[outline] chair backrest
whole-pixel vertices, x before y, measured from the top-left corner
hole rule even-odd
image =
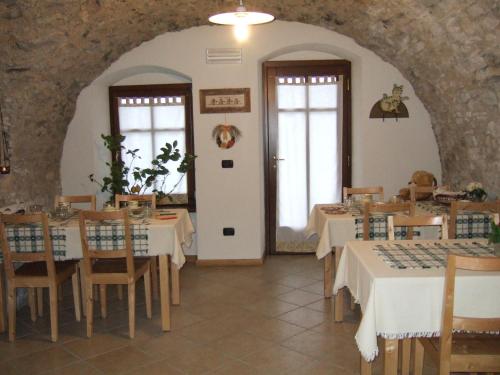
[[[120,206],[121,202],[139,201],[142,202],[151,202],[151,207],[152,209],[156,209],[156,196],[155,194],[133,195],[124,195],[116,194],[115,197],[115,207],[118,209],[122,208]]]
[[[408,202],[404,202],[402,203],[376,203],[378,204],[369,203],[364,205],[363,222],[363,240],[370,240],[370,216],[374,213],[403,213],[410,216],[413,216],[415,212],[415,207],[414,203]]]
[[[384,194],[383,187],[381,186],[378,186],[374,187],[363,187],[357,188],[343,187],[343,201],[347,198],[352,195],[360,195],[369,194],[373,195],[378,194],[379,196],[379,200],[382,201],[384,200]]]
[[[81,211],[79,215],[80,234],[84,260],[85,273],[88,275],[92,274],[92,265],[94,260],[103,259],[108,259],[125,258],[127,266],[127,273],[129,277],[133,277],[134,273],[134,265],[132,249],[131,231],[129,218],[127,209],[122,209],[118,211],[105,212],[89,211]],[[118,247],[113,243],[112,249],[104,249],[96,245],[100,243],[108,242],[111,236],[111,241],[115,241],[121,233],[124,237],[117,240],[116,244],[122,244],[122,247]],[[99,238],[101,229],[112,233],[104,234],[104,241]]]
[[[454,315],[455,283],[456,270],[459,269],[474,271],[488,272],[493,271],[500,271],[500,257],[476,257],[451,254],[448,254],[445,281],[443,304],[442,322],[440,338],[440,352],[441,358],[449,360],[451,355],[452,337],[452,331],[455,330],[474,332],[496,332],[500,331],[500,316],[489,318],[459,317]],[[475,302],[480,304],[480,301]]]
[[[397,216],[393,216],[389,217],[388,222],[388,231],[390,240],[395,240],[395,227],[407,227],[407,239],[413,239],[413,227],[432,226],[441,226],[441,239],[448,239],[448,232],[447,217],[443,215],[444,216],[415,216],[411,217]]]
[[[63,196],[59,195],[55,197],[55,204],[56,208],[60,203],[90,203],[90,210],[96,211],[96,196],[94,195],[69,195]]]
[[[14,262],[46,262],[47,268],[47,274],[49,278],[55,278],[55,268],[52,245],[50,238],[47,215],[43,213],[27,215],[19,215],[15,214],[9,215],[0,215],[0,235],[2,243],[2,249],[6,274],[8,279],[15,278]],[[9,243],[13,240],[15,243],[14,247]]]
[[[466,202],[454,201],[451,203],[450,214],[450,222],[449,237],[455,240],[456,234],[457,218],[459,211],[463,211],[486,212],[484,213],[490,212],[493,214],[500,215],[500,200],[493,202]]]

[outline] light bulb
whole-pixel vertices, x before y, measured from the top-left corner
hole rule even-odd
[[[249,28],[247,24],[236,24],[234,27],[233,34],[237,41],[242,42],[246,41],[248,39],[249,35]]]

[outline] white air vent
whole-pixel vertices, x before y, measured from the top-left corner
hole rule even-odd
[[[206,48],[206,60],[207,64],[242,64],[242,48]]]

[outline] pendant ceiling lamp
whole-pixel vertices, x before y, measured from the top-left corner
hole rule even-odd
[[[209,21],[216,24],[227,25],[232,25],[236,26],[243,25],[254,25],[266,23],[270,22],[274,20],[274,16],[268,13],[248,11],[243,4],[243,0],[240,0],[240,4],[234,12],[219,13],[209,17]]]

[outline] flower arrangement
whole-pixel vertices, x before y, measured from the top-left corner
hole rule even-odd
[[[164,197],[170,197],[170,193],[178,186],[185,174],[193,165],[196,155],[185,154],[182,158],[175,140],[172,144],[166,143],[161,149],[161,153],[153,159],[149,168],[142,169],[133,165],[135,160],[140,159],[139,149],[130,150],[123,146],[122,143],[126,137],[122,135],[103,135],[102,133],[101,138],[103,139],[105,147],[109,149],[113,155],[112,161],[105,164],[109,167],[109,176],[106,176],[100,181],[95,178],[94,173],[88,176],[90,180],[100,186],[102,192],[107,192],[111,194],[111,201],[116,194],[143,194],[146,189],[154,185],[153,191],[160,199]],[[164,192],[165,182],[170,173],[166,166],[169,161],[177,161],[182,160],[176,171],[183,173],[179,180],[169,192]],[[122,152],[130,156],[130,163],[127,167],[120,157]]]
[[[475,201],[483,201],[487,198],[487,194],[483,187],[481,183],[477,182],[472,182],[467,185],[466,190],[467,195],[470,200]]]

